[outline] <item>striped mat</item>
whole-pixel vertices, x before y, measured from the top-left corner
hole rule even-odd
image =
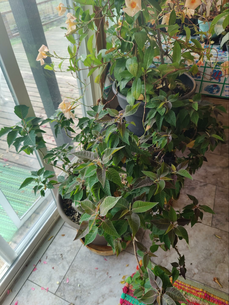
[[[31,184],[24,188],[19,190],[20,184],[24,181],[26,177],[30,176],[30,171],[26,169],[0,162],[0,189],[12,207],[19,217],[19,218],[23,216],[28,209],[32,206],[34,202],[39,196],[35,196],[32,190],[33,185]],[[7,242],[11,241],[15,233],[18,229],[7,214],[3,208],[0,201],[0,233]]]
[[[228,305],[228,301],[206,291],[206,290],[194,287],[194,286],[189,285],[177,280],[174,284],[174,285],[178,290],[182,292],[186,300],[188,305]],[[118,305],[145,305],[145,303],[140,303],[133,294],[132,286],[126,284],[124,288],[123,287],[123,292],[120,299],[120,304]],[[181,305],[186,305],[185,303],[181,303]]]

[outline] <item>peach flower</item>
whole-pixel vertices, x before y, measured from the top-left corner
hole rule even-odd
[[[70,118],[74,119],[75,117],[73,113],[70,111],[74,109],[72,102],[68,101],[67,102],[65,98],[60,104],[58,108],[61,109],[61,110],[67,119],[71,119]]]
[[[141,10],[141,0],[125,0],[126,8],[123,8],[123,11],[127,14],[132,17]]]
[[[36,61],[40,61],[40,64],[43,65],[45,64],[44,59],[45,58],[47,58],[47,56],[46,52],[49,52],[49,49],[46,47],[48,46],[42,45],[38,51],[39,52],[37,57],[36,60]]]
[[[194,9],[194,10],[203,3],[202,2],[201,0],[186,0],[185,4],[185,8],[186,7],[189,9]]]
[[[68,27],[67,26],[67,30],[66,35],[68,35],[75,30],[76,30],[76,21],[75,23],[76,18],[70,13],[67,14],[67,19],[65,23],[66,23]]]
[[[58,10],[58,15],[61,16],[63,16],[65,13],[67,9],[66,6],[65,8],[63,3],[60,3],[56,8],[57,12]]]

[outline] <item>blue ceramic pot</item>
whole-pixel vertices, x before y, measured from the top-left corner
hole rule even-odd
[[[211,22],[205,22],[199,19],[198,20],[199,28],[200,32],[205,32],[209,31],[211,24]],[[206,37],[205,35],[202,36]]]

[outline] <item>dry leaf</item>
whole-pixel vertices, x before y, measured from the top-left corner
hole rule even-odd
[[[221,237],[215,234],[214,234],[217,238],[221,239]]]
[[[214,283],[215,281],[222,289],[223,287],[219,281],[218,278],[214,277],[213,279]]]
[[[49,237],[48,241],[49,241],[55,236],[50,236],[52,237]]]
[[[121,278],[124,280],[125,279],[127,275],[125,275]]]
[[[192,141],[186,145],[186,147],[190,148],[194,148],[193,147],[195,143],[195,140]]]
[[[125,281],[120,281],[121,284],[125,284]]]
[[[128,267],[130,265],[128,264],[125,266]]]
[[[65,236],[65,234],[60,235],[63,236]]]

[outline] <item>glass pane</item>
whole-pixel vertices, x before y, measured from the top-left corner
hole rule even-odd
[[[66,31],[60,28],[66,26],[65,21],[67,16],[59,16],[56,8],[59,4],[59,0],[48,0],[44,1],[38,0],[21,0],[16,3],[20,3],[20,7],[15,7],[13,0],[7,0],[0,3],[0,9],[20,70],[24,81],[36,115],[42,118],[52,115],[62,100],[66,98],[73,101],[79,97],[79,91],[77,81],[69,72],[60,72],[55,73],[52,71],[44,70],[36,60],[38,54],[38,50],[42,44],[47,45],[52,54],[54,50],[60,57],[69,57],[67,49],[69,42],[64,36]],[[46,132],[44,138],[47,143],[47,148],[50,149],[56,146],[70,141],[70,140],[64,133],[56,140],[51,129],[49,124],[45,124],[43,127]],[[82,110],[80,106],[76,110],[77,117],[82,117]],[[68,61],[65,61],[62,66],[62,70],[65,71],[68,65]],[[58,66],[59,62],[54,58],[54,63]],[[20,8],[27,7],[26,12]],[[32,14],[33,18],[29,18]]]
[[[0,138],[0,234],[9,245],[13,249],[19,254],[19,251],[23,250],[23,244],[33,226],[37,221],[53,199],[51,193],[47,193],[45,199],[41,198],[33,193],[33,183],[22,189],[18,189],[26,177],[30,176],[30,171],[38,170],[40,168],[40,164],[36,155],[28,155],[22,151],[19,155],[16,151],[14,146],[12,145],[8,149],[7,139],[7,135],[5,135]],[[7,127],[12,126],[18,123],[19,119],[14,113],[15,102],[10,89],[10,85],[1,61],[1,56],[0,59],[0,129],[5,126]],[[1,258],[0,261],[0,278],[6,272],[9,267]]]

